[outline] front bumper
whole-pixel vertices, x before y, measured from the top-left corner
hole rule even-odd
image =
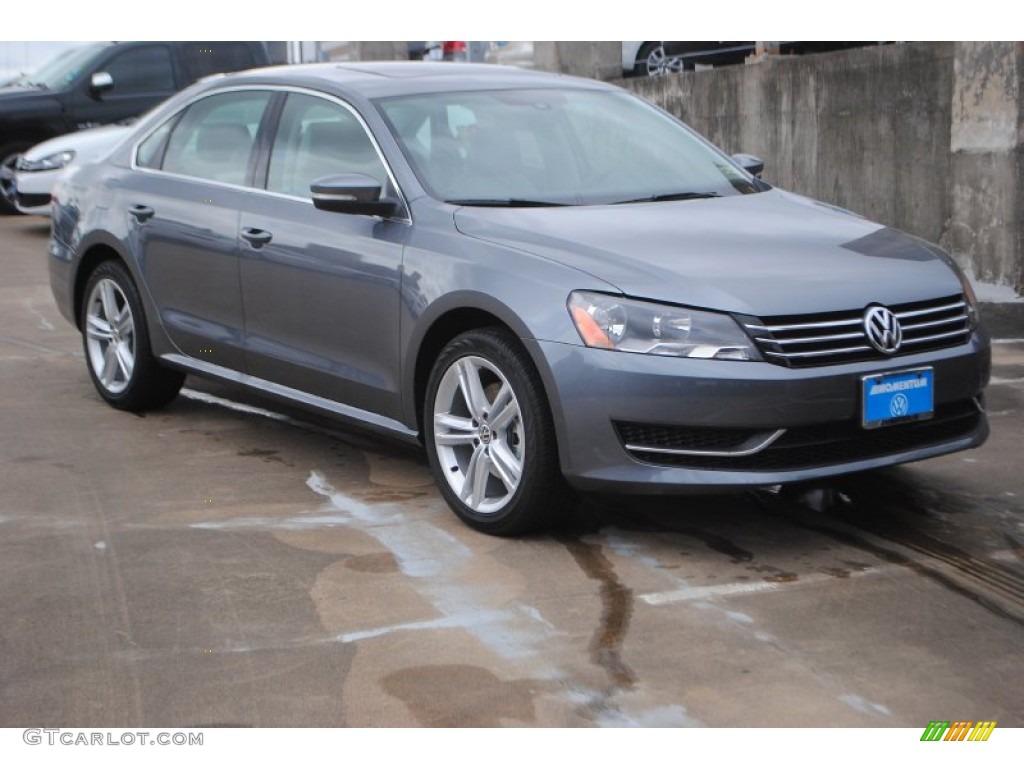
[[[981,445],[989,433],[980,398],[990,372],[990,350],[985,335],[976,332],[966,345],[876,361],[796,369],[765,363],[677,359],[611,351],[553,342],[531,341],[532,351],[543,359],[542,372],[556,425],[562,469],[572,486],[585,490],[614,490],[636,493],[724,491],[802,481],[914,461]],[[882,427],[868,432],[860,428],[860,382],[863,375],[932,366],[935,372],[935,417],[928,421]],[[734,440],[739,455],[703,455],[627,450],[626,445],[644,431],[622,427],[650,425],[666,446],[679,434]],[[760,448],[762,441],[780,430],[786,431]],[[711,454],[722,454],[721,446],[711,445]]]
[[[15,205],[20,212],[31,215],[51,216],[51,193],[58,178],[67,168],[48,171],[27,172],[23,171],[16,171],[13,178],[14,201]]]

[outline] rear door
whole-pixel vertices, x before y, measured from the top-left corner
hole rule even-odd
[[[202,97],[160,127],[141,143],[135,161],[140,167],[120,193],[139,264],[168,334],[184,355],[241,372],[244,367],[242,347],[243,322],[239,281],[238,246],[239,211],[247,204],[256,136],[273,94],[264,90],[240,90]]]

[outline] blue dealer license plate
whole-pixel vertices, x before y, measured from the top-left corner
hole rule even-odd
[[[871,429],[888,425],[931,418],[934,411],[934,372],[931,367],[913,370],[862,377],[862,423],[864,428]]]

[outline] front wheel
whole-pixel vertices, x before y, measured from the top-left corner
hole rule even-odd
[[[532,362],[515,338],[503,330],[490,328],[471,331],[458,336],[443,350],[432,371],[427,388],[424,412],[425,440],[430,464],[442,495],[461,520],[477,530],[494,535],[511,536],[554,525],[569,510],[573,498],[560,472],[553,424],[540,380]]]
[[[21,153],[29,149],[31,145],[14,143],[0,146],[0,214],[19,214],[15,204],[15,181],[16,163]]]
[[[638,52],[633,72],[634,76],[656,76],[668,73],[677,73],[683,71],[684,67],[681,58],[667,55],[662,42],[648,42],[643,45]]]
[[[110,405],[120,409],[137,412],[161,407],[176,397],[184,381],[184,374],[162,367],[152,355],[142,304],[131,276],[123,265],[113,260],[99,265],[91,274],[85,289],[81,320],[84,348],[89,373],[98,392]]]

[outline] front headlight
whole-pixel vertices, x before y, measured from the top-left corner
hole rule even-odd
[[[954,269],[960,281],[963,291],[964,299],[967,305],[968,325],[969,329],[973,331],[977,326],[977,300],[975,292],[969,278],[961,267],[955,265]]]
[[[756,361],[762,359],[753,343],[736,322],[728,315],[575,290],[568,298],[568,310],[581,337],[586,346],[638,353],[706,359]]]
[[[17,166],[18,170],[31,172],[55,170],[66,167],[75,157],[75,152],[71,150],[67,150],[47,156],[38,160],[30,161],[23,156],[18,162]]]

